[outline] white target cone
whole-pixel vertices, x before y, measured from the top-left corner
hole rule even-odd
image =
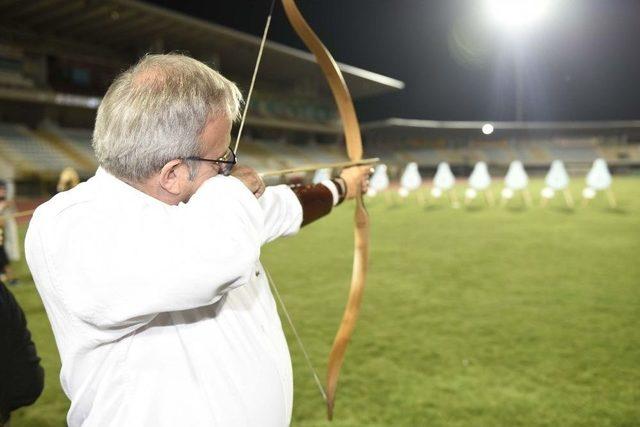
[[[607,164],[605,160],[601,158],[595,160],[591,169],[587,175],[586,180],[587,188],[583,192],[583,205],[586,205],[590,199],[595,198],[598,191],[605,191],[609,204],[614,209],[617,205],[612,189],[611,191],[612,178]],[[593,198],[585,197],[585,193],[590,196],[593,191]]]
[[[528,176],[521,161],[515,160],[509,166],[504,182],[505,187],[502,192],[502,204],[504,205],[508,200],[512,199],[516,191],[520,192],[526,205],[531,207],[532,203],[531,197],[527,187],[528,185]]]
[[[416,162],[412,162],[406,165],[404,172],[401,177],[400,182],[402,193],[398,193],[403,197],[407,197],[411,191],[419,190],[422,183],[422,178],[419,172],[418,166]],[[422,195],[418,192],[418,201],[422,204]],[[401,195],[406,192],[406,196]]]
[[[455,177],[448,163],[444,162],[438,163],[438,166],[433,181],[433,187],[431,193],[434,198],[439,198],[439,196],[435,196],[433,193],[441,195],[446,193],[449,197],[452,206],[456,208],[460,206],[454,189],[455,183]]]
[[[573,199],[568,188],[570,179],[563,162],[560,160],[554,160],[551,165],[549,170],[545,178],[546,187],[542,190],[541,195],[542,196],[541,205],[545,206],[549,200],[555,196],[555,192],[563,192],[566,205],[573,208]]]
[[[370,179],[369,188],[375,191],[376,193],[387,190],[389,186],[389,179],[387,173],[387,165],[381,164],[377,165],[373,174]]]
[[[465,193],[465,204],[469,204],[472,200],[476,198],[478,192],[482,192],[484,194],[485,200],[489,206],[493,206],[494,202],[493,194],[490,189],[491,179],[486,162],[479,161],[481,162],[476,163],[469,178],[469,187]]]

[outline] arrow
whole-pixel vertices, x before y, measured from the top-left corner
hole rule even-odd
[[[258,173],[262,177],[267,177],[283,175],[294,173],[314,171],[319,169],[328,168],[332,169],[337,168],[343,168],[355,166],[372,165],[380,162],[380,158],[371,158],[355,161],[349,161],[333,163],[324,163],[312,164],[294,168],[271,171]]]

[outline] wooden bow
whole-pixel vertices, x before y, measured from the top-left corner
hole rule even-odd
[[[361,305],[368,267],[369,243],[369,217],[364,205],[362,193],[358,191],[356,196],[354,244],[354,257],[350,290],[346,307],[329,356],[326,381],[327,413],[330,421],[333,416],[335,398],[339,374],[344,360],[347,347],[353,333]],[[294,0],[281,0],[288,19],[295,31],[315,57],[323,72],[336,102],[343,126],[348,157],[351,161],[356,162],[362,160],[363,152],[360,128],[351,96],[338,65],[329,52],[303,17]]]
[[[269,272],[264,269],[285,317],[289,323],[309,365],[322,395],[326,402],[328,418],[332,420],[339,373],[345,357],[347,347],[353,333],[361,305],[368,266],[369,242],[369,217],[364,205],[362,192],[358,191],[356,197],[354,243],[354,256],[351,283],[347,304],[329,355],[326,384],[326,388],[322,386],[275,284]],[[346,162],[340,166],[375,163],[377,159],[363,159],[363,150],[359,125],[350,93],[337,63],[303,17],[293,0],[282,0],[287,18],[298,35],[314,55],[326,78],[336,103],[342,122],[345,138],[347,153],[350,162]],[[266,22],[241,121],[237,133],[234,151],[238,153],[238,148],[249,105],[271,21],[275,0],[272,1]],[[264,173],[264,175],[279,175],[293,171],[309,170],[308,166],[288,170]]]

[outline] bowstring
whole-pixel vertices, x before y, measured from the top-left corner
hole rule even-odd
[[[287,322],[291,329],[302,352],[320,393],[325,403],[327,403],[328,398],[325,390],[315,368],[298,332],[294,325],[291,317],[287,309],[275,283],[270,273],[263,265],[263,268],[267,277],[269,284],[272,289],[275,296]]]
[[[265,25],[256,62],[253,73],[250,85],[245,104],[245,106],[239,126],[234,148],[234,152],[237,153],[245,122],[249,108],[252,95],[257,75],[261,61],[272,17],[275,4],[275,0],[272,0],[268,16]]]
[[[307,365],[311,372],[320,393],[325,403],[328,401],[327,395],[322,383],[307,351],[287,309],[270,272],[263,266],[269,284],[288,323],[304,356]],[[275,5],[275,0],[272,0],[262,37],[258,54],[245,104],[245,106],[239,126],[234,147],[234,153],[238,152],[239,145],[250,104],[251,99],[263,53]]]

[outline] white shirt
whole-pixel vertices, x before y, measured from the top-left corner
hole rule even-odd
[[[93,179],[57,196],[36,209],[25,240],[27,260],[52,325],[62,362],[61,384],[72,404],[66,420],[70,426],[284,426],[290,423],[292,403],[292,373],[289,355],[276,307],[259,260],[261,245],[278,237],[298,232],[303,213],[296,195],[286,186],[269,187],[259,200],[236,178],[217,176],[206,181],[188,203],[172,207],[141,192],[99,168]]]

